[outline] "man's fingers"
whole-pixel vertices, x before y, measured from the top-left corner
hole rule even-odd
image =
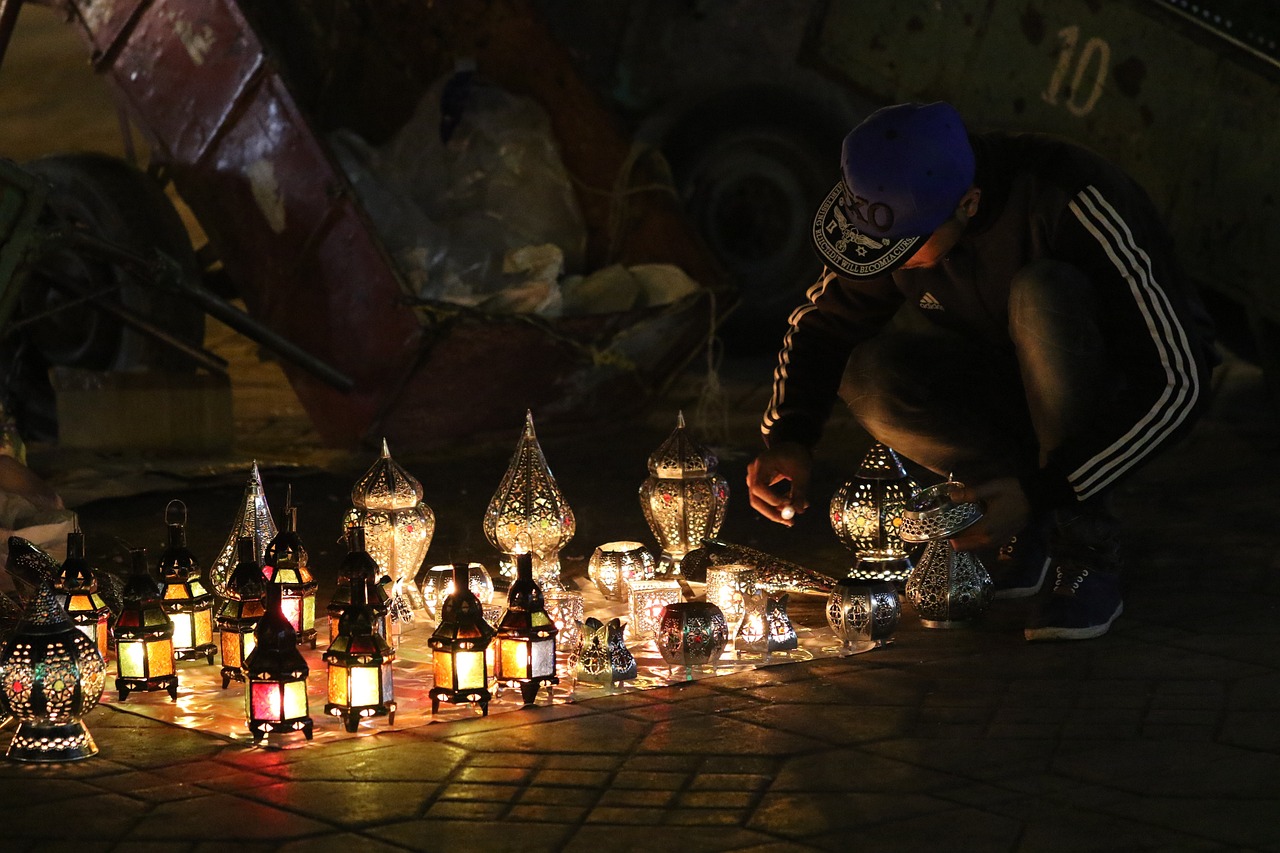
[[[765,502],[755,490],[749,493],[750,506],[767,519],[786,526],[792,526],[794,522],[781,514],[782,507],[788,505],[784,500],[776,504]]]

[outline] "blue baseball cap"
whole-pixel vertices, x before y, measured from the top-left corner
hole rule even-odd
[[[842,148],[842,179],[830,192],[816,213],[811,234],[816,248],[825,263],[843,275],[855,278],[872,278],[889,273],[908,260],[940,225],[950,218],[975,178],[974,154],[961,116],[949,103],[939,102],[928,104],[906,103],[876,110],[846,136]]]

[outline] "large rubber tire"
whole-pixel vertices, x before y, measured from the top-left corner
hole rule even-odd
[[[62,366],[101,371],[152,370],[187,371],[195,368],[188,357],[88,303],[73,304],[77,298],[53,284],[65,280],[91,291],[110,291],[108,298],[188,344],[203,344],[204,314],[198,306],[117,265],[84,253],[64,250],[42,256],[24,284],[15,320],[41,315],[3,348],[5,399],[26,437],[42,439],[56,436],[56,407],[47,376],[48,367]],[[25,164],[24,168],[48,182],[47,225],[68,224],[147,257],[159,249],[175,260],[186,274],[198,279],[200,268],[182,220],[157,182],[122,160],[102,154],[80,153],[48,156]]]

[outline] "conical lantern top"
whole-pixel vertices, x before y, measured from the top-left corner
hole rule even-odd
[[[489,502],[484,519],[484,532],[491,543],[504,552],[510,554],[527,551],[542,559],[554,557],[562,546],[572,538],[576,530],[575,516],[560,490],[550,470],[536,435],[531,411],[527,411],[525,425],[510,464],[497,490]]]
[[[73,530],[67,534],[67,556],[62,564],[58,583],[66,592],[97,592],[98,583],[85,557],[85,534],[78,530]]]
[[[304,677],[309,672],[309,668],[297,645],[297,633],[282,611],[282,588],[276,584],[269,584],[266,591],[265,611],[254,628],[255,647],[245,660],[246,668],[253,673],[264,673],[272,675],[300,675]]]
[[[260,598],[264,595],[267,582],[261,566],[256,556],[252,538],[245,536],[237,540],[237,562],[229,580],[227,588],[227,597],[239,601]]]
[[[380,457],[352,489],[352,501],[356,507],[369,510],[391,510],[412,508],[422,500],[423,490],[420,482],[391,457],[385,437]]]
[[[265,555],[266,546],[274,539],[278,532],[265,496],[259,467],[255,459],[242,501],[225,544],[210,570],[210,579],[218,596],[228,597],[227,588],[228,582],[237,560],[237,540],[247,535],[253,540],[256,558],[261,561]]]
[[[51,635],[74,630],[74,623],[56,595],[52,581],[46,578],[42,580],[36,591],[28,600],[25,611],[14,632],[14,637]]]
[[[708,448],[696,442],[686,429],[683,412],[679,410],[675,429],[670,435],[648,459],[648,469],[651,475],[665,479],[704,479],[715,474],[719,459]]]
[[[858,477],[871,480],[898,480],[907,478],[908,474],[896,452],[881,442],[873,442],[863,459],[857,472]]]
[[[286,502],[281,530],[268,544],[264,554],[264,565],[274,568],[283,563],[306,570],[309,560],[309,556],[297,531],[297,507],[292,504],[292,486],[290,485],[286,493]]]

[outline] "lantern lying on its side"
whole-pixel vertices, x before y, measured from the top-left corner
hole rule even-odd
[[[245,662],[246,677],[246,713],[249,729],[255,742],[272,733],[302,732],[308,741],[312,739],[313,723],[310,717],[306,681],[310,670],[297,647],[296,634],[281,610],[281,587],[267,583],[265,610],[255,629],[255,645]]]
[[[110,608],[99,591],[98,579],[85,558],[85,538],[83,532],[76,530],[67,534],[67,555],[62,565],[55,593],[66,610],[74,625],[93,641],[105,660],[108,653]]]
[[[194,660],[204,657],[211,666],[218,648],[213,641],[213,597],[204,586],[201,568],[195,556],[187,547],[186,532],[187,509],[183,502],[174,499],[166,506],[165,516],[168,538],[167,548],[160,555],[157,569],[162,585],[162,602],[174,625],[174,655],[177,660]],[[180,507],[180,518],[172,512]]]
[[[483,715],[487,715],[491,694],[488,688],[489,662],[489,647],[496,630],[483,619],[480,601],[466,586],[466,564],[456,564],[455,569],[455,591],[447,597],[441,611],[440,622],[428,642],[433,654],[434,685],[430,691],[433,715],[437,713],[441,699],[455,704],[476,703],[481,707]]]
[[[343,718],[347,732],[355,732],[361,719],[387,714],[389,724],[394,724],[396,708],[392,666],[395,654],[385,639],[378,632],[379,614],[368,602],[366,584],[357,577],[349,585],[350,602],[341,615],[338,633],[323,657],[328,666],[328,700],[324,712]]]
[[[895,452],[880,442],[874,442],[864,457],[855,478],[847,482],[833,495],[830,505],[831,525],[841,541],[855,556],[856,562],[848,576],[860,579],[905,582],[912,568],[911,555],[901,536],[904,509],[916,488]]]
[[[227,596],[218,614],[222,663],[222,688],[226,689],[232,680],[245,682],[245,663],[256,642],[255,629],[265,610],[263,600],[266,590],[266,580],[255,555],[256,551],[251,537],[245,536],[238,540],[238,560],[226,586]]]
[[[553,685],[560,683],[556,673],[556,626],[545,610],[541,588],[532,578],[532,555],[523,553],[516,556],[517,576],[509,591],[506,609],[496,627],[495,678],[498,682],[518,685],[525,705],[533,704],[540,686],[546,683],[550,695]]]
[[[717,534],[724,519],[729,497],[727,480],[716,473],[718,459],[710,450],[694,441],[685,428],[684,416],[680,411],[675,429],[667,439],[648,459],[649,477],[640,485],[639,498],[646,519],[662,550],[658,563],[659,574],[679,574],[684,556],[698,547],[703,540]]]
[[[163,608],[158,585],[149,573],[145,549],[134,549],[130,551],[132,569],[123,591],[123,606],[111,631],[116,643],[117,689],[122,702],[132,690],[142,692],[166,690],[172,699],[177,699],[178,679],[175,673],[173,647],[173,622]]]
[[[268,582],[281,586],[282,612],[295,630],[299,644],[308,643],[315,650],[317,643],[317,632],[315,626],[316,602],[318,585],[308,567],[309,556],[297,532],[297,509],[292,503],[291,485],[287,494],[284,516],[284,528],[266,547],[264,569]]]

